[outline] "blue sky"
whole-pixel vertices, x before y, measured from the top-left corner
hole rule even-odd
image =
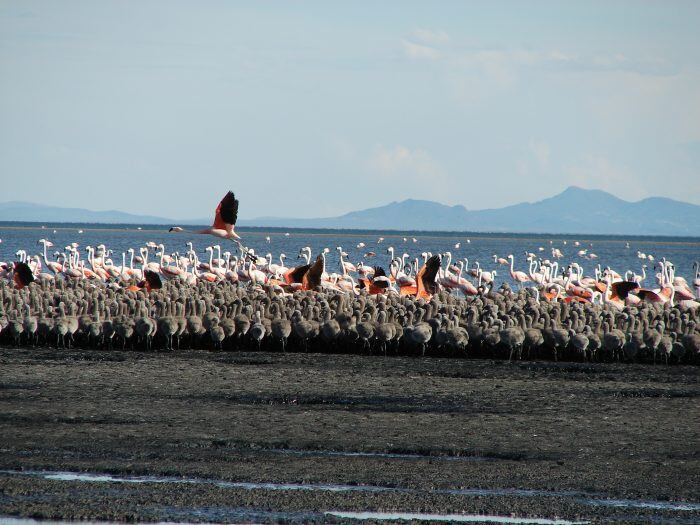
[[[700,205],[700,2],[312,2],[0,1],[0,179],[3,199],[188,218],[208,216],[221,195],[231,187],[241,199],[241,216],[328,216],[408,198],[422,198],[479,209],[547,198],[571,185],[607,190],[630,201],[658,194]]]

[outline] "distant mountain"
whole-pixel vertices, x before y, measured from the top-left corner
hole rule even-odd
[[[450,206],[431,201],[410,199],[364,210],[351,212],[337,217],[304,219],[265,217],[238,221],[239,226],[299,228],[323,228],[385,230],[449,231],[533,233],[585,233],[635,235],[700,236],[700,206],[664,198],[654,197],[635,202],[625,201],[603,191],[570,187],[558,195],[533,203],[523,203],[497,209],[469,210],[460,205]],[[162,217],[137,215],[113,210],[103,211],[40,205],[23,202],[0,203],[0,221],[45,222],[151,224],[210,224],[210,219],[190,220],[175,220]]]
[[[279,227],[444,231],[502,232],[525,233],[579,233],[680,236],[700,236],[700,206],[664,198],[654,197],[635,202],[627,202],[601,190],[587,190],[572,186],[556,196],[532,203],[523,203],[498,209],[468,210],[462,205],[448,206],[430,201],[409,199],[401,202],[393,202],[384,206],[353,212],[337,217],[313,219],[295,219],[270,217],[239,221],[240,225]]]
[[[95,211],[78,208],[66,208],[14,201],[10,202],[0,203],[0,221],[38,222],[57,223],[101,223],[144,224],[167,224],[174,223],[171,219],[161,217],[142,215],[136,215],[114,210],[102,211]]]

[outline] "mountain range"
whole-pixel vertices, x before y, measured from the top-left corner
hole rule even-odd
[[[68,208],[16,201],[0,203],[0,221],[55,223],[95,223],[118,224],[167,224],[173,222],[172,219],[153,216],[132,214],[115,210],[101,211],[95,211],[79,208]]]
[[[700,236],[700,206],[660,197],[653,197],[634,202],[626,201],[601,190],[587,190],[572,186],[556,196],[532,203],[523,203],[496,209],[470,210],[461,205],[449,206],[430,201],[409,199],[374,208],[352,212],[336,217],[315,219],[261,218],[240,222],[241,225],[355,229],[449,231],[533,233],[579,233],[680,236]]]
[[[449,206],[431,201],[410,199],[373,208],[352,212],[335,217],[309,219],[269,217],[237,221],[239,226],[389,230],[496,232],[529,233],[577,233],[684,236],[700,236],[700,206],[660,197],[653,197],[634,202],[626,201],[600,190],[587,190],[576,187],[570,187],[558,195],[532,203],[523,203],[496,209],[470,210],[461,205]],[[175,220],[162,217],[134,215],[118,211],[96,211],[74,208],[64,208],[21,202],[0,203],[0,221],[42,222],[47,223],[74,222],[142,224],[207,224],[210,220]]]

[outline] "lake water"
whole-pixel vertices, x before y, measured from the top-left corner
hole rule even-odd
[[[364,260],[366,264],[388,267],[389,259],[387,247],[394,246],[397,256],[407,252],[412,260],[426,250],[435,253],[449,251],[453,254],[453,261],[467,257],[471,266],[477,260],[485,270],[497,269],[497,283],[510,282],[508,268],[493,263],[493,254],[506,258],[508,254],[514,254],[516,270],[528,271],[524,252],[532,252],[543,258],[554,260],[550,249],[557,248],[563,252],[564,257],[559,260],[560,267],[574,261],[582,265],[586,275],[593,275],[594,265],[610,266],[621,274],[630,269],[641,275],[641,265],[646,262],[649,274],[656,260],[665,257],[676,265],[676,274],[690,280],[693,275],[693,263],[700,258],[700,238],[638,237],[575,235],[552,235],[453,233],[350,231],[344,230],[257,229],[241,228],[239,232],[246,246],[254,248],[260,256],[271,252],[276,263],[281,252],[288,254],[287,266],[295,266],[300,247],[310,246],[314,256],[327,246],[331,251],[327,256],[328,272],[339,271],[337,245],[349,254],[348,259],[354,263]],[[165,245],[166,253],[186,252],[186,242],[192,241],[202,261],[209,260],[204,248],[213,244],[221,244],[223,250],[237,254],[236,245],[229,241],[221,241],[210,236],[185,233],[168,233],[168,226],[161,227],[150,225],[137,229],[137,225],[101,225],[97,224],[69,225],[44,225],[13,223],[0,223],[0,260],[6,261],[13,260],[18,249],[24,249],[34,255],[40,253],[39,239],[46,238],[55,244],[51,251],[62,250],[72,242],[80,243],[81,257],[85,258],[84,247],[104,244],[114,251],[113,258],[116,265],[121,264],[121,253],[131,247],[136,249],[150,241]],[[585,249],[599,257],[593,260],[577,255],[578,251]],[[638,251],[653,255],[655,261],[641,260],[637,255]],[[364,258],[367,251],[376,251],[376,257]],[[646,284],[651,285],[654,278],[648,278]],[[384,237],[384,242],[378,243],[379,237]]]

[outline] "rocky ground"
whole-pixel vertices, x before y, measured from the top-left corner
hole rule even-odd
[[[316,354],[180,352],[171,353],[25,349],[0,349],[0,514],[60,519],[237,522],[341,522],[349,519],[324,513],[337,510],[477,514],[591,521],[696,523],[700,521],[700,371],[698,367],[442,359],[396,358]],[[111,473],[114,477],[92,482],[53,478],[44,471]],[[136,483],[128,476],[156,476]]]

